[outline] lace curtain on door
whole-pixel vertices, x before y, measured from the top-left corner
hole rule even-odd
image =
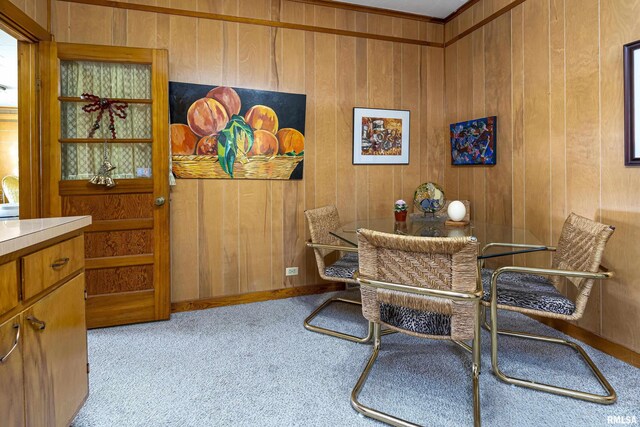
[[[102,98],[135,99],[151,99],[151,66],[144,64],[130,64],[78,61],[61,61],[60,72],[61,97],[79,98],[85,92]],[[88,179],[97,172],[104,158],[104,144],[66,141],[61,144],[62,180],[79,180]],[[116,168],[111,175],[115,178],[134,178],[149,177],[151,173],[152,146],[150,142],[136,143],[108,142],[107,147],[107,155]],[[151,104],[139,103],[129,103],[126,111],[127,115],[126,119],[114,118],[117,139],[150,139],[152,128]],[[62,140],[86,139],[99,113],[86,113],[81,109],[88,102],[61,101],[61,136]],[[100,141],[111,138],[108,113],[104,112],[98,131],[91,138]]]

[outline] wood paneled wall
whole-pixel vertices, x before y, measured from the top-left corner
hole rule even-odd
[[[41,26],[42,28],[47,29],[49,28],[49,18],[48,14],[50,2],[55,0],[8,0],[24,12]]]
[[[169,49],[170,80],[302,93],[307,94],[305,165],[303,181],[178,180],[171,196],[172,301],[181,301],[320,283],[314,259],[304,245],[308,235],[303,210],[328,204],[336,204],[344,221],[390,214],[395,200],[399,198],[410,200],[417,185],[427,180],[442,181],[444,171],[443,142],[445,137],[443,104],[444,72],[443,49],[416,45],[186,17],[85,5],[55,1],[53,31],[57,41],[160,48]],[[442,25],[286,1],[238,0],[202,0],[150,1],[146,4],[293,22],[442,42]],[[411,157],[409,166],[352,166],[352,110],[354,106],[411,109]],[[284,269],[290,266],[299,266],[299,276],[284,277]]]
[[[640,39],[640,2],[612,0],[527,0],[512,10],[445,48],[447,123],[496,114],[498,118],[497,166],[488,168],[445,168],[444,185],[448,194],[471,199],[475,216],[531,229],[539,239],[549,244],[557,242],[564,218],[572,211],[617,227],[605,253],[604,265],[616,273],[616,278],[595,286],[584,318],[579,325],[605,338],[640,352],[640,276],[635,268],[640,254],[640,207],[633,191],[640,186],[640,168],[624,168],[623,157],[624,120],[622,44]],[[445,42],[508,4],[508,0],[482,0],[445,26]]]

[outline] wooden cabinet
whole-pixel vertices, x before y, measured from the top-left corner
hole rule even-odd
[[[32,249],[25,249],[16,254],[14,259],[0,265],[0,272],[13,273],[13,279],[0,278],[0,357],[8,355],[0,364],[0,413],[2,417],[1,425],[34,427],[47,426],[63,427],[69,425],[82,405],[88,394],[87,351],[85,308],[84,244],[82,233],[63,237],[49,243],[40,244]]]
[[[0,414],[2,414],[2,422],[9,427],[16,427],[24,425],[24,397],[23,374],[22,352],[23,344],[20,338],[21,328],[21,316],[19,315],[0,325],[0,357],[2,361],[0,364]]]

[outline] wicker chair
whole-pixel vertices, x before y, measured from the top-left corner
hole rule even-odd
[[[19,203],[19,177],[11,175],[6,175],[2,180],[2,184],[3,198],[9,203]]]
[[[377,358],[381,342],[381,324],[392,330],[419,337],[451,340],[473,354],[472,371],[474,425],[480,426],[479,378],[480,368],[480,302],[482,294],[477,261],[478,242],[472,237],[431,238],[396,235],[361,229],[358,234],[360,270],[357,279],[361,286],[362,306],[364,316],[374,325],[374,351],[351,393],[351,402],[354,409],[367,416],[393,425],[414,426],[410,422],[366,406],[358,401],[358,397]],[[463,341],[473,339],[472,347]]]
[[[358,261],[357,248],[342,246],[339,239],[331,235],[330,231],[340,228],[340,220],[336,206],[326,206],[305,211],[311,237],[311,241],[307,245],[313,248],[320,276],[323,280],[336,281],[352,284],[358,284],[354,276],[358,269]],[[360,305],[361,301],[340,297],[333,297],[328,299],[313,311],[304,321],[304,327],[309,330],[354,342],[366,343],[372,340],[374,330],[370,324],[367,336],[360,337],[313,325],[310,322],[324,309],[333,303],[337,302],[356,305]],[[324,258],[337,251],[344,253],[337,261],[327,266]]]
[[[498,330],[497,310],[501,309],[549,318],[568,320],[579,320],[583,315],[594,280],[612,277],[613,273],[600,271],[600,264],[606,243],[614,231],[614,227],[596,222],[572,213],[564,223],[557,247],[521,244],[501,243],[493,243],[484,247],[482,252],[494,247],[537,248],[554,252],[551,269],[514,266],[501,267],[495,270],[482,269],[482,277],[484,292],[482,304],[490,308],[491,325],[485,322],[485,326],[491,333],[493,373],[501,380],[508,383],[588,401],[604,404],[614,403],[617,398],[615,391],[587,354],[578,344],[563,339],[512,331]],[[606,391],[607,395],[600,395],[507,376],[498,367],[498,335],[505,335],[566,345],[576,350],[583,358]],[[557,288],[562,277],[567,278],[568,283],[574,284],[579,292],[574,302],[560,293]]]

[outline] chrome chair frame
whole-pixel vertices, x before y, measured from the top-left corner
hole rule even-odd
[[[361,306],[361,301],[340,297],[331,297],[325,301],[312,312],[304,321],[304,326],[307,330],[357,343],[364,344],[371,342],[374,337],[374,330],[373,325],[369,322],[367,335],[360,337],[335,330],[314,325],[310,323],[317,316],[327,307],[334,303],[342,303]],[[349,247],[336,245],[322,244],[307,242],[307,246],[311,248],[334,250],[345,252],[358,252],[357,247]],[[390,330],[384,330],[381,335],[391,334],[397,332]]]
[[[479,377],[481,369],[480,359],[480,336],[481,324],[480,320],[482,291],[480,276],[478,274],[478,286],[475,292],[462,292],[424,288],[411,285],[386,282],[355,277],[357,281],[361,284],[376,288],[411,293],[417,295],[428,296],[459,301],[475,302],[476,308],[476,319],[472,346],[460,341],[452,341],[472,354],[472,373],[474,420],[474,426],[479,427],[481,422],[479,383]],[[351,404],[354,409],[363,415],[394,426],[407,427],[414,427],[418,425],[362,404],[358,399],[361,391],[378,356],[381,344],[381,324],[369,322],[373,332],[374,345],[372,354],[351,393]]]
[[[507,272],[526,273],[553,276],[598,279],[605,279],[613,277],[613,272],[599,272],[595,273],[581,271],[512,266],[497,268],[491,276],[490,304],[490,313],[491,325],[486,322],[486,310],[484,306],[482,316],[484,327],[491,333],[491,362],[494,375],[503,382],[550,393],[601,404],[613,404],[618,399],[615,391],[595,364],[582,347],[575,342],[564,339],[535,334],[516,331],[498,329],[497,308],[497,283],[500,275]],[[569,346],[578,352],[606,391],[607,395],[600,395],[509,376],[501,371],[498,364],[498,335],[503,335]],[[482,251],[482,255],[491,247],[544,248],[548,251],[555,251],[556,247],[536,245],[508,243],[492,243],[485,246]],[[483,260],[479,260],[479,267],[483,265]]]

